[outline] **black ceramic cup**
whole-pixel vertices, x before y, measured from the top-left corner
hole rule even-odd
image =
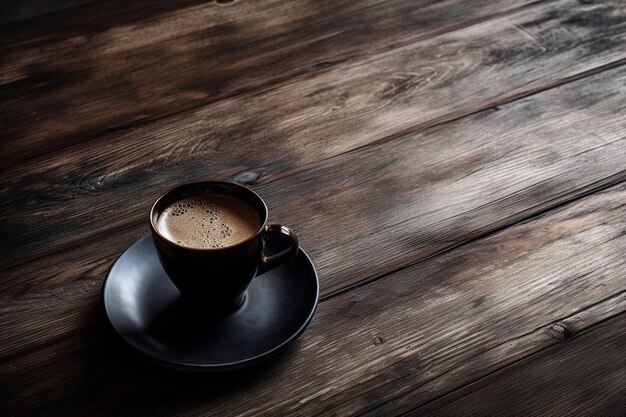
[[[287,227],[275,224],[267,225],[268,212],[267,206],[257,193],[239,184],[223,181],[203,181],[181,185],[166,192],[158,198],[151,208],[150,215],[151,230],[159,258],[167,274],[185,298],[189,299],[218,314],[224,314],[234,311],[243,303],[246,290],[253,278],[266,272],[286,262],[296,254],[299,248],[297,236]],[[217,195],[227,195],[242,200],[255,209],[261,220],[261,228],[248,238],[234,245],[216,249],[194,248],[180,245],[168,239],[159,232],[158,225],[159,217],[168,206],[183,198],[198,195]],[[264,251],[266,239],[283,238],[290,246],[276,254],[267,257]]]

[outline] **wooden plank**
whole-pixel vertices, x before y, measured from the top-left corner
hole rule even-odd
[[[626,416],[626,357],[624,353],[626,344],[626,314],[622,314],[596,326],[565,343],[560,343],[499,371],[453,393],[408,413],[417,416],[457,416],[461,413],[465,416],[507,415],[576,417],[585,416]]]
[[[10,151],[8,162],[57,149],[106,131],[113,131],[210,103],[222,98],[268,86],[295,76],[310,77],[338,64],[349,65],[373,54],[413,41],[481,21],[491,16],[509,12],[531,2],[526,0],[497,4],[484,0],[468,3],[452,0],[432,2],[329,0],[315,2],[314,7],[309,0],[294,0],[286,7],[282,0],[266,0],[262,2],[236,2],[226,7],[216,2],[194,5],[159,14],[142,18],[143,9],[127,14],[105,12],[95,24],[82,24],[77,28],[63,27],[31,45],[22,42],[4,51],[0,66],[0,98],[3,129],[2,151]]]
[[[269,204],[272,219],[292,226],[301,234],[304,247],[311,252],[319,267],[325,295],[403,266],[571,199],[625,178],[624,112],[626,107],[624,96],[626,69],[622,67],[488,111],[388,143],[331,159],[319,167],[274,181],[257,189]],[[146,183],[134,176],[110,192],[95,179],[87,178],[67,188],[60,186],[45,188],[54,182],[41,173],[37,179],[30,175],[31,186],[17,181],[10,186],[23,192],[7,193],[6,206],[32,208],[4,219],[3,251],[16,257],[25,246],[31,255],[62,248],[66,242],[89,246],[77,248],[79,255],[62,252],[54,263],[67,259],[89,261],[94,251],[110,261],[131,241],[117,238],[118,228],[137,220],[134,237],[146,232],[147,209],[160,190],[148,195]],[[19,267],[0,283],[0,291],[19,291],[49,280],[39,269],[50,260],[44,259],[29,266]],[[118,182],[114,175],[101,177],[108,183]],[[51,171],[50,176],[59,175],[65,167],[61,163],[60,171]],[[2,260],[6,264],[16,260],[8,257]]]
[[[339,415],[366,413],[389,415],[405,412],[547,347],[626,310],[626,203],[626,182],[539,217],[504,230],[322,302],[311,326],[291,350],[266,367],[228,377],[209,378],[163,373],[137,364],[137,359],[112,348],[114,339],[105,329],[99,298],[101,279],[82,280],[69,284],[82,287],[80,297],[91,300],[65,319],[80,325],[77,334],[54,342],[60,324],[52,321],[45,331],[53,343],[28,354],[6,358],[0,366],[0,394],[4,411],[9,414],[86,414],[103,415],[149,413],[191,415],[197,413],[250,416],[263,415],[282,416],[333,413]],[[36,315],[47,302],[51,311],[70,310],[78,298],[67,293],[58,297],[40,293],[1,303],[3,320],[20,304],[29,304],[31,313]],[[2,347],[27,329],[5,331]]]
[[[0,25],[4,25],[8,23],[17,22],[32,18],[46,14],[55,12],[88,2],[94,1],[92,0],[70,0],[62,2],[46,0],[30,0],[28,1],[12,2],[8,1],[0,3]]]
[[[400,29],[407,33],[423,31],[429,26],[434,33],[445,28],[444,21],[455,26],[453,19],[463,27],[471,16],[478,19],[486,18],[530,5],[538,1],[520,0],[510,0],[488,8],[488,3],[481,0],[467,4],[458,0],[435,2],[423,0],[415,0],[406,5],[395,0],[374,0],[352,1],[340,0],[332,3],[325,0],[318,1],[315,8],[298,0],[283,6],[271,0],[260,0],[251,5],[244,2],[229,0],[210,1],[202,0],[139,0],[131,3],[120,0],[112,0],[105,4],[91,0],[71,0],[76,3],[83,1],[69,8],[70,2],[60,4],[54,2],[53,6],[61,9],[44,11],[15,4],[5,6],[17,12],[14,17],[6,15],[6,24],[0,24],[0,33],[4,34],[0,42],[0,48],[11,48],[18,45],[29,47],[48,44],[77,36],[91,36],[114,28],[140,24],[140,31],[148,21],[158,24],[159,20],[186,19],[187,27],[180,25],[166,28],[171,37],[179,37],[201,29],[196,19],[211,10],[221,17],[236,18],[242,14],[252,15],[266,12],[271,7],[275,14],[260,16],[270,21],[278,15],[289,15],[296,20],[300,14],[300,24],[305,25],[314,20],[323,25],[324,21],[350,11],[354,14],[350,20],[346,21],[348,34],[353,29],[355,20],[371,26],[368,40],[376,40],[375,34],[388,19],[397,19],[397,9],[406,12],[405,20],[396,21],[396,31]],[[378,19],[361,20],[365,13],[379,13]],[[209,19],[204,22],[205,28],[216,23]],[[418,10],[422,11],[422,18],[414,14]],[[278,35],[282,32],[278,27],[274,35]],[[23,17],[29,20],[14,21]],[[440,25],[432,25],[435,19]],[[375,9],[368,12],[363,9]],[[324,30],[320,27],[314,30]]]
[[[26,1],[7,1],[0,3],[0,32],[6,35],[2,38],[1,42],[6,43],[20,39],[50,35],[55,32],[73,30],[78,26],[85,29],[91,25],[92,29],[99,27],[103,24],[114,25],[117,18],[124,17],[135,20],[152,16],[162,11],[175,9],[200,3],[207,0],[138,0],[131,2],[126,2],[122,0],[110,0],[105,3],[95,0],[66,0],[62,2],[51,0],[28,0]]]
[[[309,168],[323,160],[377,142],[389,141],[462,116],[571,79],[598,70],[624,55],[621,40],[626,37],[626,19],[612,25],[570,25],[553,16],[553,7],[570,5],[565,14],[571,20],[584,10],[567,0],[554,5],[479,25],[395,50],[368,63],[284,86],[266,94],[224,100],[209,107],[113,134],[17,165],[1,179],[0,221],[7,226],[0,241],[0,267],[6,268],[69,247],[112,228],[116,230],[144,221],[146,208],[165,189],[176,183],[212,177],[233,179],[259,185]],[[399,170],[415,185],[460,172],[468,165],[476,169],[497,156],[482,148],[472,151],[463,145],[506,142],[505,137],[519,134],[518,123],[528,130],[535,129],[536,111],[522,106],[528,120],[505,111],[507,118],[515,117],[515,124],[496,116],[478,122],[475,117],[466,128],[487,138],[466,141],[467,132],[453,130],[458,139],[448,140],[435,130],[427,135],[406,137],[378,169]],[[549,151],[571,156],[607,141],[620,139],[614,132],[623,129],[618,119],[625,102],[613,91],[623,91],[619,81],[607,79],[598,94],[592,89],[584,91],[610,101],[611,108],[572,91],[578,102],[556,98],[559,125],[569,128],[555,130],[547,118],[537,118],[549,136],[537,131],[529,134],[542,143],[558,136],[573,153],[556,149]],[[317,172],[325,172],[322,195],[334,187],[344,188],[352,180],[342,175],[377,176],[372,162],[365,162],[358,172],[343,169],[359,158],[376,159],[360,152],[337,161]],[[571,171],[561,179],[568,181],[574,176],[587,185],[618,173],[620,142],[591,152],[590,156],[607,151],[609,165],[595,166],[584,153],[574,162],[590,165],[590,177],[582,179],[580,171]],[[421,168],[442,155],[454,156],[450,149],[471,153],[473,159],[461,156],[439,168],[438,175]],[[577,133],[570,128],[569,105],[587,121]],[[296,213],[294,205],[310,197],[291,192],[276,202],[294,200],[287,213]],[[513,144],[505,144],[507,151],[526,159],[523,136],[515,136],[522,147],[518,154]],[[280,221],[289,221],[310,233],[301,216],[288,215]],[[560,181],[555,168],[539,181]],[[542,47],[528,40],[529,29],[543,40]],[[375,193],[389,189],[383,178],[377,180],[382,189],[372,189]],[[544,112],[552,111],[552,102],[541,102]],[[394,169],[391,165],[395,157],[405,158]],[[504,128],[482,124],[502,121]],[[545,154],[546,160],[531,169],[553,160]],[[563,169],[574,160],[565,159]],[[300,176],[307,186],[313,182]],[[465,193],[467,189],[454,189],[456,193]]]
[[[626,105],[623,92],[626,68],[620,68],[492,110],[397,141],[330,160],[324,166],[279,180],[257,189],[268,202],[272,219],[295,227],[300,233],[303,246],[313,255],[322,278],[322,293],[326,295],[403,266],[480,235],[532,215],[562,202],[624,178],[625,152],[623,113]],[[93,277],[104,274],[108,265],[132,241],[148,231],[145,220],[125,231],[108,228],[91,240],[89,229],[77,248],[37,260],[9,271],[0,284],[0,293],[20,293],[34,287],[64,283],[93,269]],[[36,227],[34,222],[19,228],[5,222],[8,240],[15,242],[21,230]],[[67,207],[67,215],[74,217],[62,227],[70,227],[77,216],[75,207]],[[111,209],[95,207],[92,211],[106,213]],[[115,223],[114,218],[91,223]],[[144,219],[149,205],[147,201],[142,208]],[[553,117],[538,118],[536,114],[549,114]]]

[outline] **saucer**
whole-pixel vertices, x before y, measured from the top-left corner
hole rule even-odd
[[[180,370],[208,372],[230,370],[255,364],[272,356],[292,342],[303,332],[311,320],[317,305],[319,296],[319,283],[316,271],[310,259],[302,249],[287,263],[253,279],[247,291],[243,305],[235,312],[219,318],[211,317],[192,304],[183,300],[180,293],[167,276],[160,263],[151,236],[147,236],[132,244],[114,263],[104,283],[103,298],[106,313],[115,332],[136,352],[148,360],[163,366]]]

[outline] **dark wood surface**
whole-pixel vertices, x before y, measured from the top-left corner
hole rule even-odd
[[[307,0],[292,2],[286,11],[281,0],[258,2],[239,2],[231,7],[222,7],[214,2],[180,9],[160,18],[144,19],[94,33],[92,25],[75,27],[58,40],[58,30],[48,42],[31,44],[20,42],[4,50],[11,63],[0,99],[7,104],[2,112],[7,124],[6,133],[13,157],[41,153],[72,143],[84,143],[85,137],[121,129],[170,114],[176,114],[231,96],[249,92],[254,93],[285,80],[300,78],[309,79],[319,73],[360,63],[388,50],[483,20],[487,16],[520,8],[518,4],[508,4],[495,8],[487,1],[478,1],[458,15],[444,12],[453,8],[455,1],[449,0],[436,5],[425,4],[421,7],[403,1],[381,2],[328,1],[311,3]],[[319,96],[303,102],[276,98],[272,102],[307,108],[312,100],[319,106]],[[20,100],[19,95],[33,91],[37,93],[27,102]],[[225,109],[228,115],[242,114],[240,109]],[[266,123],[259,121],[254,123],[264,132]],[[255,115],[259,117],[258,107],[260,102],[252,107]],[[249,122],[252,115],[242,115],[241,120]],[[36,118],[25,118],[24,113],[35,113]],[[27,144],[19,140],[26,135],[30,138]],[[276,112],[282,114],[290,110],[286,108]],[[75,12],[90,14],[90,9]],[[368,38],[367,47],[363,44],[364,36]],[[235,106],[240,106],[244,100],[237,100]],[[336,81],[346,80],[345,74]]]
[[[94,140],[82,140],[79,144],[27,160],[12,168],[0,183],[10,196],[1,203],[0,221],[11,215],[10,225],[2,231],[13,238],[0,240],[0,247],[12,256],[0,260],[2,267],[23,263],[50,251],[77,245],[76,240],[104,229],[127,227],[130,221],[139,222],[145,219],[144,208],[172,183],[210,177],[229,177],[259,186],[282,177],[313,168],[323,160],[377,143],[384,143],[486,109],[494,109],[515,99],[621,63],[624,58],[622,42],[606,42],[614,37],[626,36],[626,18],[615,25],[598,26],[598,31],[607,34],[593,42],[593,33],[585,29],[574,38],[575,27],[559,36],[551,35],[560,20],[545,18],[554,11],[542,5],[538,9],[524,10],[517,19],[509,16],[477,25],[394,50],[365,63],[279,87],[264,94],[226,99],[219,103],[112,134],[105,134]],[[520,26],[539,21],[547,42],[553,42],[545,55],[529,42],[527,33],[512,25],[511,21]],[[105,223],[99,221],[100,214],[114,209],[119,214]],[[22,208],[16,216],[4,207],[17,205]],[[33,220],[43,227],[30,227]],[[612,14],[626,11],[611,9]],[[570,11],[569,2],[562,9]],[[120,207],[119,199],[128,203]]]
[[[626,409],[624,314],[626,306],[626,9],[621,1],[337,1],[204,1],[108,2],[79,0],[64,3],[33,1],[0,6],[0,141],[2,164],[0,182],[0,415],[363,415],[625,415]],[[143,364],[123,350],[107,329],[100,302],[101,285],[112,262],[131,243],[147,233],[147,207],[166,187],[202,178],[228,178],[251,186],[267,200],[272,220],[293,226],[319,270],[322,300],[311,326],[287,352],[260,367],[216,378],[167,372]]]
[[[626,356],[623,351],[626,344],[626,332],[616,332],[615,329],[626,329],[626,313],[608,320],[577,336],[570,341],[558,344],[525,359],[500,372],[491,375],[415,410],[406,415],[456,416],[461,409],[466,416],[477,416],[512,414],[530,416],[577,416],[581,415],[616,416],[623,415],[626,410],[624,402],[624,386],[626,382]],[[597,358],[593,362],[588,358]]]

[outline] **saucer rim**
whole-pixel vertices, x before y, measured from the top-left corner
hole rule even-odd
[[[227,363],[213,364],[193,364],[189,363],[163,360],[152,356],[137,347],[120,334],[113,323],[106,300],[107,286],[110,280],[112,270],[119,261],[131,248],[145,240],[150,240],[154,246],[152,235],[148,235],[138,239],[127,247],[116,259],[109,268],[106,276],[102,285],[101,300],[107,320],[108,325],[122,343],[134,353],[149,362],[173,370],[202,373],[221,372],[245,368],[262,362],[278,354],[293,342],[304,332],[310,323],[318,307],[320,295],[320,286],[319,277],[314,264],[308,254],[300,247],[295,256],[298,256],[301,251],[311,267],[315,281],[315,298],[311,310],[298,329],[288,338],[276,346],[258,355],[241,360]]]

